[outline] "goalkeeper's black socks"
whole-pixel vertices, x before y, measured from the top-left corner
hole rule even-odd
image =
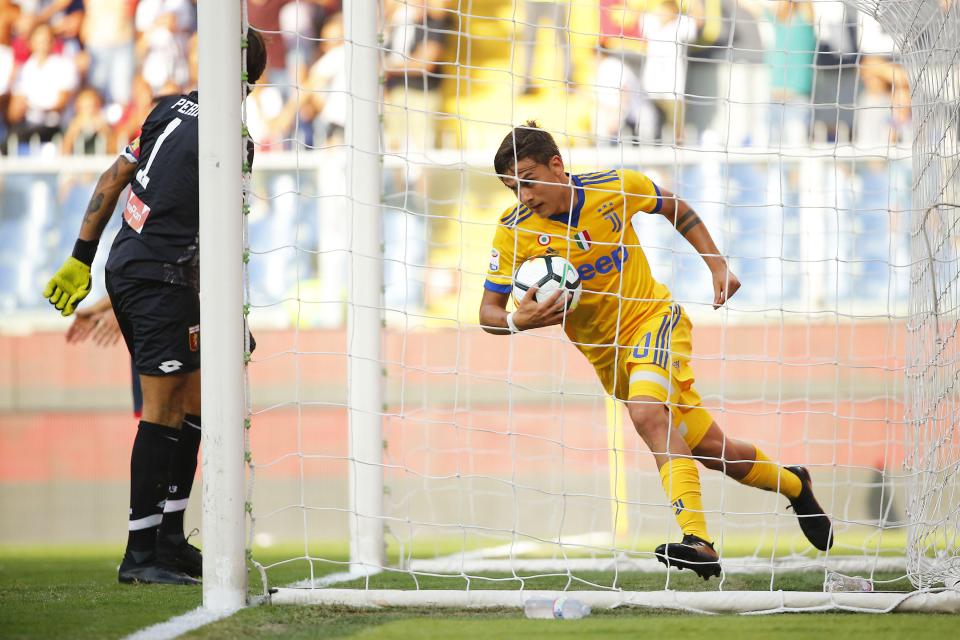
[[[135,563],[147,562],[154,559],[158,529],[163,518],[163,508],[168,486],[170,464],[179,442],[179,430],[155,423],[140,421],[131,456],[131,481],[127,555]]]
[[[177,543],[184,541],[184,515],[191,492],[197,466],[197,459],[201,441],[201,416],[188,414],[184,417],[179,441],[171,459],[165,506],[159,532],[161,536]]]

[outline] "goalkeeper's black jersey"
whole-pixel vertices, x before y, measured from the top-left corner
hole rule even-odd
[[[106,267],[111,273],[197,287],[199,255],[198,95],[196,91],[186,95],[172,96],[161,99],[144,122],[139,136],[123,151],[126,159],[137,164],[123,212],[122,226],[113,243]],[[248,159],[252,161],[252,147],[248,151]]]

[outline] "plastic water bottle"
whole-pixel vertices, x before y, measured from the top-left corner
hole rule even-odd
[[[531,598],[524,603],[524,612],[526,617],[532,619],[579,619],[589,615],[591,610],[589,606],[577,600],[564,597],[554,599],[544,598]]]
[[[873,592],[873,582],[867,578],[856,576],[849,576],[831,571],[827,573],[824,588],[824,592]]]

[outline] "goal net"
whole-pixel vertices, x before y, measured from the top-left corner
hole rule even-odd
[[[273,13],[250,3],[244,15],[270,42],[271,66],[244,103],[245,126],[258,150],[248,188],[246,304],[257,347],[248,364],[247,532],[256,588],[274,601],[514,607],[536,593],[566,594],[603,607],[626,603],[703,611],[870,610],[958,606],[953,587],[960,576],[960,435],[958,431],[958,211],[957,207],[958,9],[952,1],[769,2],[748,0],[385,0],[314,3],[298,0]],[[754,443],[776,462],[808,468],[817,497],[833,520],[835,545],[820,553],[807,542],[785,497],[746,486],[701,466],[704,511],[724,572],[707,584],[657,563],[653,549],[681,536],[650,452],[590,366],[557,326],[507,336],[486,334],[477,322],[495,230],[518,197],[499,183],[492,156],[507,132],[531,118],[554,136],[568,171],[576,175],[624,169],[638,170],[694,207],[744,286],[720,310],[713,310],[713,283],[703,260],[662,215],[610,216],[603,224],[632,224],[654,274],[694,323],[692,365],[703,404],[728,437]],[[860,578],[874,593],[828,591],[835,574]]]

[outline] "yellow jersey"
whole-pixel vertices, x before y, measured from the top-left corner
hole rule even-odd
[[[579,305],[565,317],[564,329],[569,338],[597,369],[608,367],[616,362],[616,346],[631,347],[640,327],[647,319],[664,312],[670,303],[671,295],[667,287],[655,280],[632,223],[632,216],[639,212],[658,213],[664,205],[660,190],[645,174],[630,170],[611,170],[570,176],[574,190],[571,211],[545,218],[535,214],[523,205],[515,205],[507,209],[501,217],[495,234],[485,285],[486,289],[502,293],[511,293],[514,270],[529,258],[545,255],[557,255],[568,260],[579,272],[583,290]]]

